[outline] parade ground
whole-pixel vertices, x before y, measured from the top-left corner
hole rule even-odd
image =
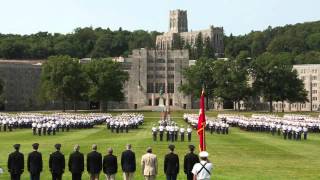
[[[320,179],[320,158],[319,154],[320,146],[320,134],[309,133],[308,140],[294,141],[283,140],[283,136],[273,136],[267,133],[257,133],[244,131],[232,126],[228,135],[211,134],[207,132],[206,137],[207,149],[210,161],[214,164],[213,179],[224,180],[222,179],[268,180],[273,179],[277,180],[281,179]],[[59,143],[63,144],[61,150],[64,154],[66,159],[66,167],[69,155],[72,151],[75,144],[80,144],[80,152],[86,154],[91,151],[91,145],[95,143],[98,145],[98,151],[105,155],[109,147],[114,148],[114,153],[118,158],[118,172],[115,179],[122,179],[122,173],[120,163],[121,152],[125,149],[125,145],[129,143],[133,146],[133,150],[136,154],[137,170],[135,174],[135,179],[142,180],[141,165],[140,166],[141,157],[146,151],[147,146],[151,146],[154,154],[156,154],[159,162],[157,179],[164,180],[165,176],[163,170],[164,157],[168,152],[168,145],[171,143],[166,141],[161,142],[152,140],[151,127],[159,121],[159,112],[142,112],[145,118],[144,124],[137,129],[131,130],[127,133],[122,133],[116,134],[106,129],[106,125],[100,125],[90,129],[77,130],[73,129],[68,132],[59,133],[54,136],[34,136],[31,129],[16,129],[12,132],[0,132],[0,167],[6,171],[0,175],[1,180],[9,179],[9,175],[6,166],[8,154],[14,150],[12,145],[17,143],[21,144],[21,152],[24,153],[25,161],[25,170],[22,176],[23,180],[29,179],[29,174],[27,171],[26,162],[28,153],[32,151],[32,143],[40,143],[39,150],[42,154],[44,162],[41,177],[43,180],[51,179],[51,175],[49,171],[48,160],[50,153],[55,151],[54,144]],[[184,156],[188,151],[188,145],[191,144],[198,146],[198,138],[196,134],[196,129],[192,131],[192,142],[174,142],[180,161],[180,171],[178,175],[178,180],[185,180],[186,177],[183,171],[183,160]],[[188,126],[182,118],[184,111],[171,112],[171,117],[180,125]],[[62,179],[71,180],[71,173],[66,169]],[[85,171],[83,175],[83,179],[89,179],[89,174]],[[208,112],[207,116],[216,116],[217,112]],[[104,175],[101,172],[100,179],[104,179]],[[318,116],[317,112],[310,115]],[[250,112],[244,115],[250,115]]]

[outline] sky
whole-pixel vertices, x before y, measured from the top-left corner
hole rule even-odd
[[[108,28],[115,30],[120,27],[131,31],[141,29],[150,31],[155,30],[161,32],[167,32],[169,24],[169,10],[180,9],[188,11],[188,20],[189,30],[195,30],[206,29],[211,25],[223,27],[226,34],[243,35],[253,30],[265,30],[269,25],[273,27],[312,21],[320,20],[320,0],[0,0],[0,33],[6,34],[10,33],[15,34],[27,34],[36,33],[40,31],[63,33],[71,33],[76,27],[97,27]]]

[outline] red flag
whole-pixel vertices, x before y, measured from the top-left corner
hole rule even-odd
[[[197,132],[199,137],[199,149],[200,151],[204,151],[206,150],[205,137],[205,130],[206,122],[205,115],[204,94],[204,90],[202,90],[200,101],[200,108],[198,122]]]

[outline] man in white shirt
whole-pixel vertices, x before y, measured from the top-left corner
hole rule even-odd
[[[194,177],[193,179],[196,180],[210,180],[211,174],[213,167],[212,163],[209,162],[208,157],[209,156],[208,152],[204,151],[203,151],[199,153],[200,163],[196,163],[193,168],[191,172],[193,173]]]

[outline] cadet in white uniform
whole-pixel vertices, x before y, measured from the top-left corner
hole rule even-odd
[[[203,151],[199,153],[200,163],[196,163],[193,168],[192,170],[193,176],[194,174],[194,179],[199,180],[210,180],[213,167],[212,163],[209,162],[208,157],[209,156],[208,152],[204,151]]]

